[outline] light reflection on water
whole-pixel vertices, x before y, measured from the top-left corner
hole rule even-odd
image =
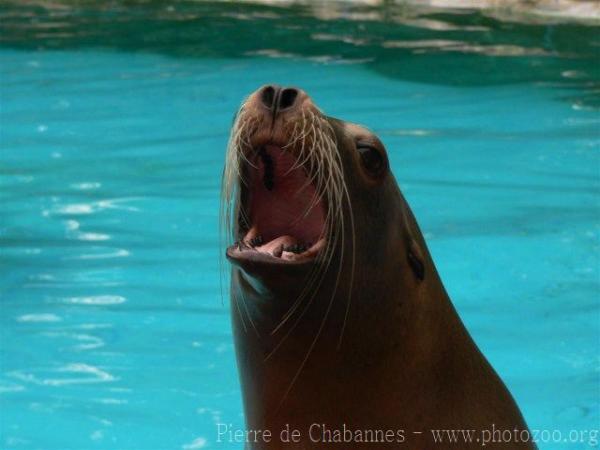
[[[227,306],[220,303],[217,220],[220,176],[228,128],[240,99],[266,81],[305,87],[327,113],[372,127],[387,144],[394,171],[419,220],[451,297],[478,343],[511,388],[532,428],[587,429],[597,427],[600,348],[598,294],[599,183],[597,94],[598,76],[593,45],[578,42],[591,32],[585,26],[509,25],[475,14],[411,13],[391,22],[378,9],[348,10],[343,17],[291,8],[179,4],[177,20],[167,11],[150,9],[141,17],[124,15],[119,29],[132,31],[123,39],[101,13],[97,30],[64,14],[38,20],[45,36],[21,33],[30,25],[27,8],[0,7],[6,31],[3,47],[0,176],[1,305],[0,446],[8,448],[230,448],[216,443],[216,422],[243,424]],[[545,448],[589,449],[585,443],[541,445]],[[274,19],[289,39],[271,39]],[[140,39],[139,25],[157,33],[153,39]],[[237,25],[229,41],[216,31]]]

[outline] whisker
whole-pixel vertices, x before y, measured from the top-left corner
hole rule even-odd
[[[315,263],[308,275],[299,294],[271,331],[272,336],[285,331],[265,360],[272,358],[283,345],[314,303],[318,293],[322,291],[325,281],[334,267],[334,260],[338,265],[331,274],[334,278],[324,315],[304,356],[282,399],[284,401],[302,372],[322,333],[335,300],[339,295],[341,276],[347,265],[346,260],[350,258],[350,283],[338,348],[341,344],[350,308],[355,265],[355,231],[351,201],[334,130],[319,110],[303,110],[294,124],[283,150],[293,149],[296,156],[293,163],[284,176],[295,170],[305,170],[307,181],[300,187],[299,192],[311,184],[315,187],[310,200],[293,224],[307,216],[311,210],[321,203],[325,204],[323,233],[318,239],[325,238],[326,244],[315,257]],[[227,147],[225,167],[222,176],[220,216],[220,239],[235,239],[243,222],[247,226],[252,225],[241,201],[242,188],[246,183],[247,168],[257,168],[255,150],[251,145],[251,138],[262,125],[261,120],[249,115],[243,103],[234,122]],[[244,330],[252,327],[258,334],[258,328],[251,315],[241,288],[238,292],[231,292]]]

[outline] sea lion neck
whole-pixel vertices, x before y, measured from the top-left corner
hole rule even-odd
[[[338,275],[335,266],[321,272],[322,268],[311,265],[283,265],[279,267],[259,264],[255,267],[243,267],[235,266],[232,272],[231,288],[233,312],[238,311],[242,314],[234,314],[234,319],[251,324],[251,328],[260,338],[257,342],[266,344],[265,351],[279,344],[282,340],[290,342],[297,338],[306,339],[307,333],[316,332],[322,320],[331,316],[341,316],[344,312],[346,303],[341,300],[349,294],[346,286],[335,287],[335,279]],[[332,325],[328,322],[326,332]]]

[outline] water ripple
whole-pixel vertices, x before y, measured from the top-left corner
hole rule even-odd
[[[63,319],[55,314],[49,313],[36,313],[34,314],[27,314],[19,316],[16,320],[19,322],[37,322],[35,323],[44,322],[59,322]]]
[[[103,383],[115,381],[117,378],[100,368],[83,363],[73,363],[56,369],[51,369],[45,370],[48,372],[67,375],[66,377],[58,378],[46,378],[35,374],[43,371],[41,370],[35,372],[17,371],[9,372],[8,375],[15,378],[32,384],[58,387],[66,385],[77,384]],[[70,374],[81,375],[83,376],[69,377]]]
[[[73,297],[65,299],[64,300],[65,303],[81,305],[96,305],[101,306],[122,304],[126,301],[125,297],[117,295],[101,295],[97,296]]]

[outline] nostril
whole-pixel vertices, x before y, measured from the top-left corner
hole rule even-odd
[[[274,87],[272,86],[266,86],[262,91],[261,96],[261,100],[264,105],[265,106],[270,109],[272,109],[276,91]]]
[[[279,103],[279,109],[283,110],[290,107],[294,105],[299,92],[296,88],[287,88],[282,91],[280,96]]]

